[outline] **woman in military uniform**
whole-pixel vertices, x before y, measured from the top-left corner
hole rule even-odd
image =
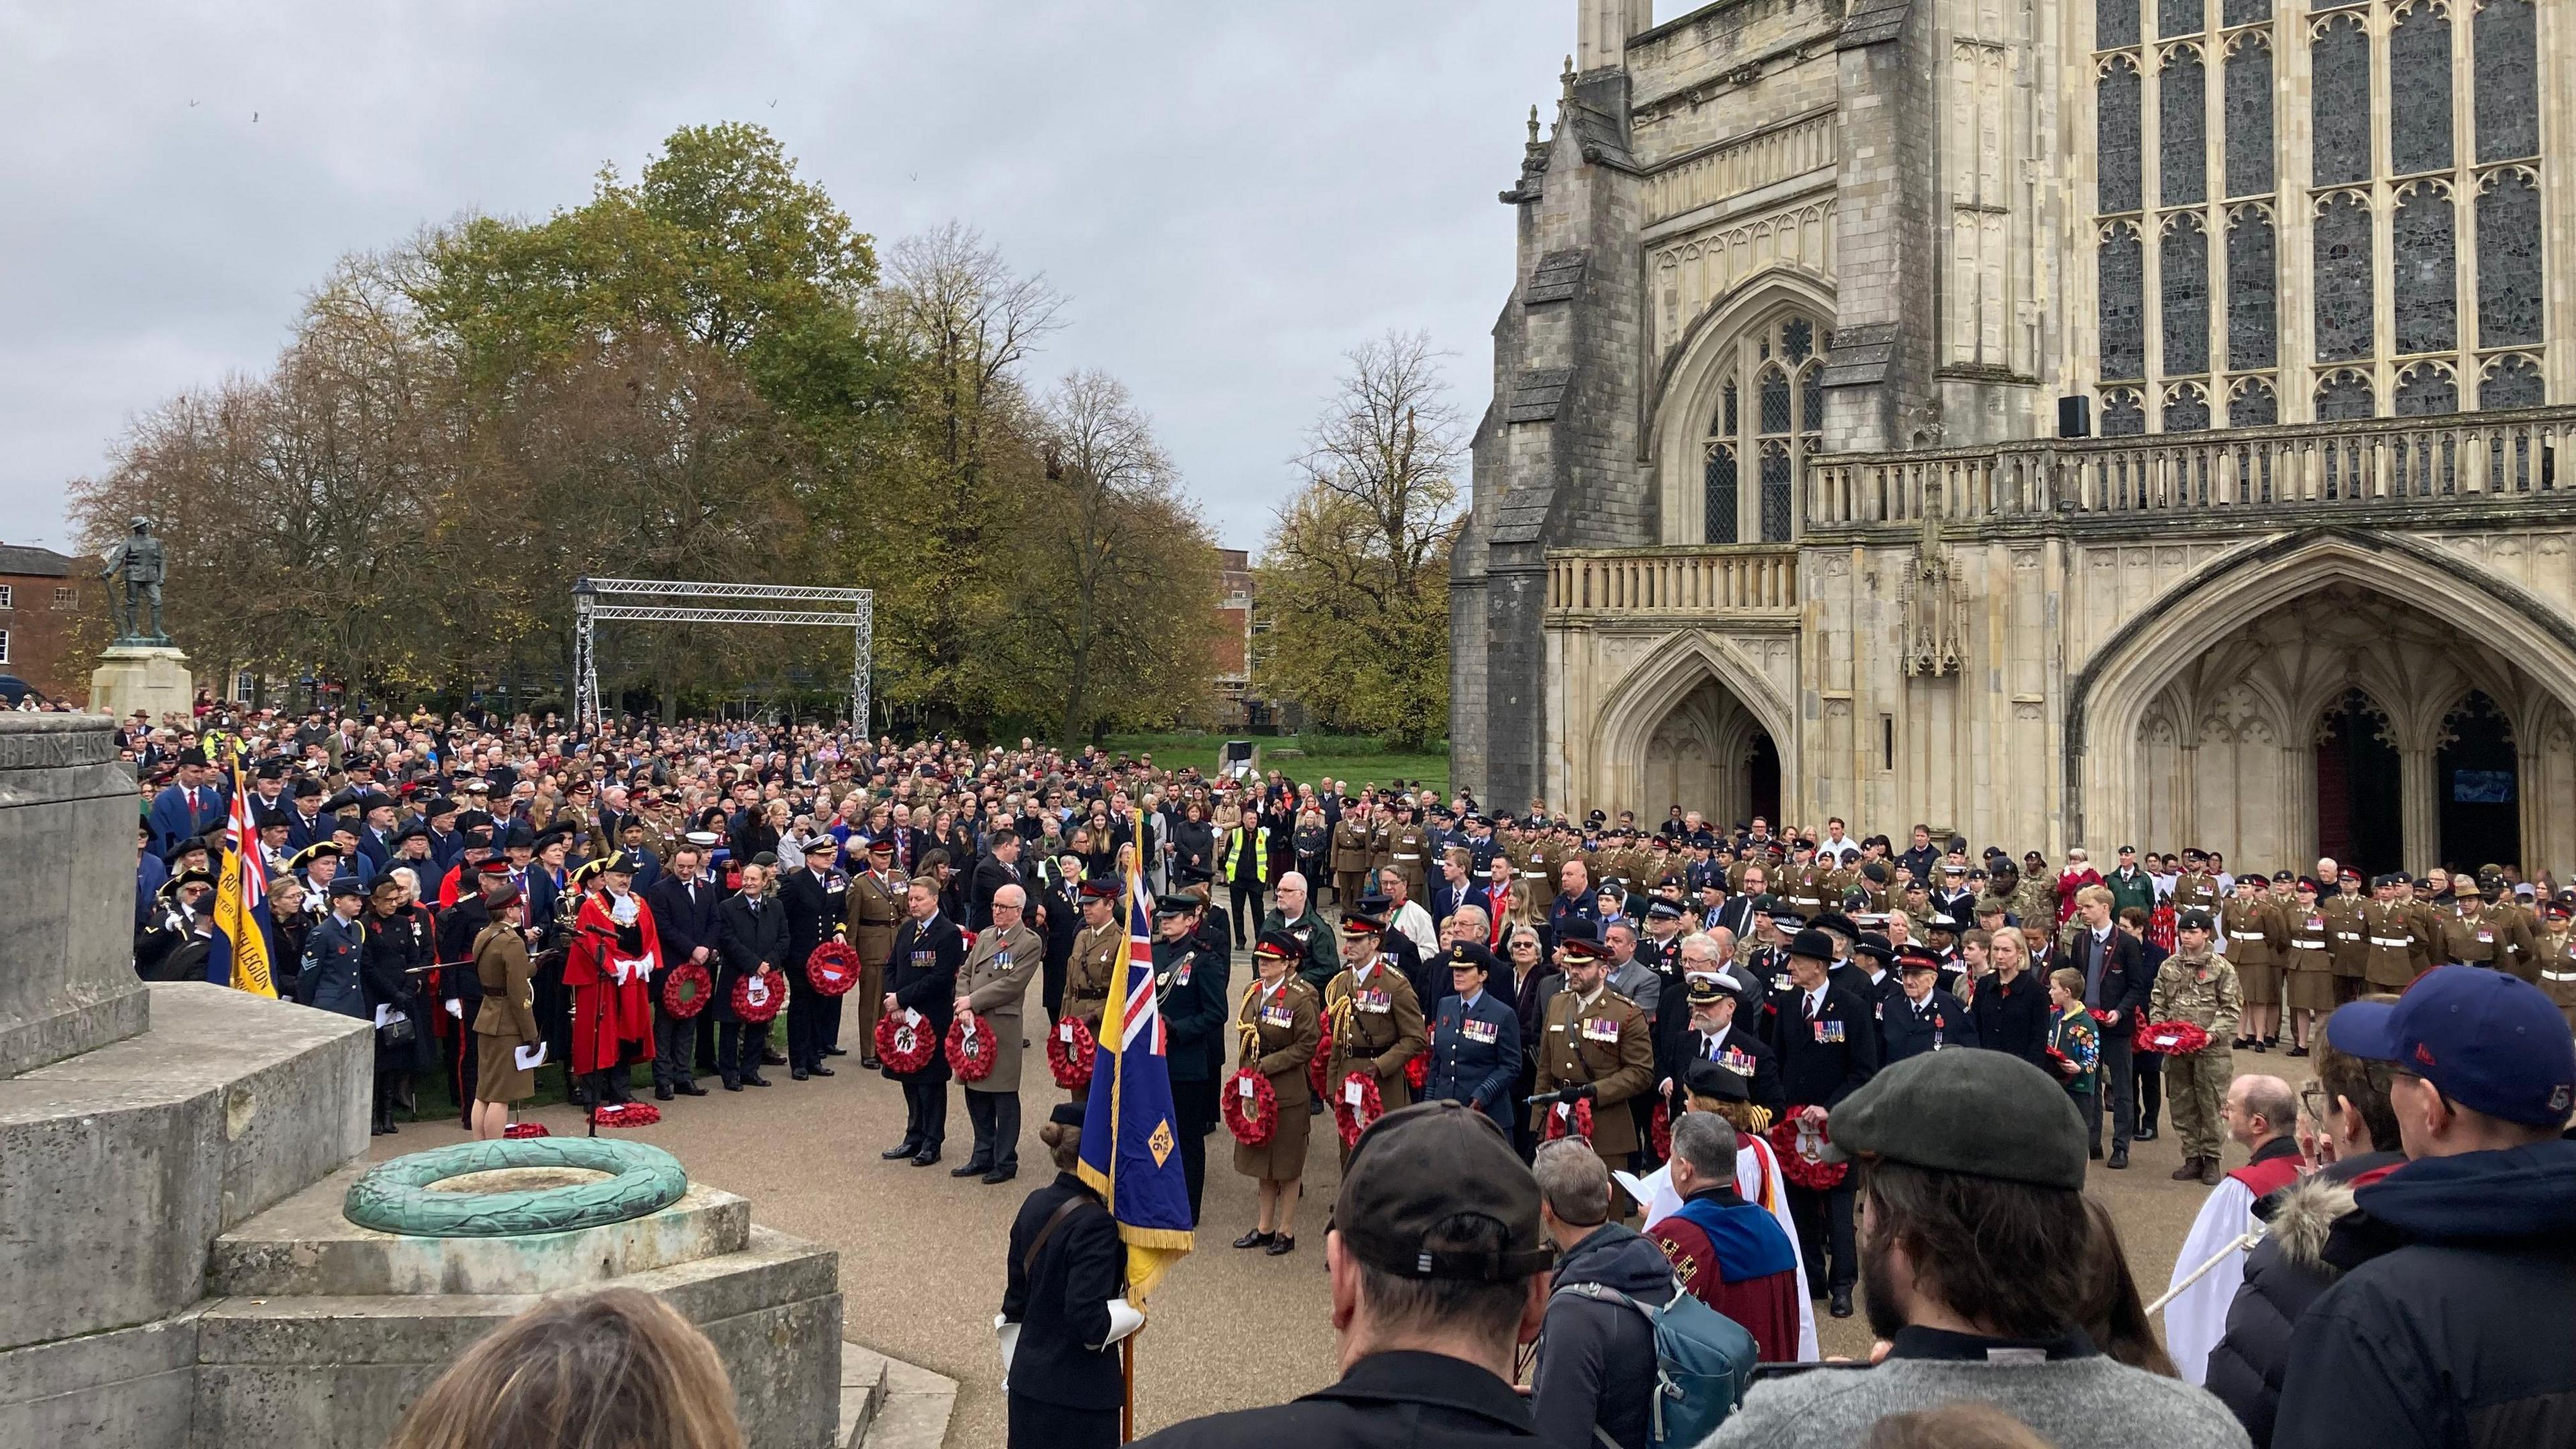
[[[2219,924],[2225,940],[2224,953],[2236,972],[2244,1006],[2243,1034],[2231,1041],[2234,1049],[2263,1050],[2276,1037],[2281,996],[2280,958],[2287,939],[2279,915],[2265,896],[2266,878],[2252,870],[2236,881],[2236,892],[2222,906]]]
[[[1258,1214],[1255,1228],[1235,1241],[1236,1249],[1263,1248],[1272,1256],[1294,1251],[1294,1224],[1312,1119],[1307,1069],[1321,1038],[1321,1002],[1313,988],[1299,979],[1296,970],[1304,951],[1296,937],[1283,931],[1262,931],[1252,951],[1258,978],[1247,991],[1237,1016],[1238,1068],[1257,1070],[1270,1081],[1276,1100],[1275,1124],[1270,1139],[1257,1148],[1236,1142],[1234,1169],[1258,1182]]]
[[[2297,882],[2296,899],[2287,915],[2288,943],[2284,961],[2285,977],[2282,1007],[2295,1042],[2288,1055],[2306,1057],[2315,1022],[2337,1005],[2333,925],[2319,901],[2320,883],[2304,876]]]
[[[494,920],[476,936],[472,949],[475,973],[483,992],[483,1007],[475,1015],[472,1029],[478,1040],[477,1072],[471,1125],[478,1140],[502,1138],[512,1106],[535,1095],[535,1068],[518,1065],[518,1050],[540,1044],[543,1038],[533,1011],[532,964],[520,927],[524,917],[524,899],[515,888],[504,887],[501,894],[486,900]]]

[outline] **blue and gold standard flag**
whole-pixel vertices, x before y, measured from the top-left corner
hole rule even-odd
[[[1128,1247],[1128,1300],[1141,1304],[1170,1265],[1192,1248],[1193,1225],[1179,1150],[1179,1133],[1151,956],[1152,905],[1134,845],[1125,850],[1126,906],[1130,924],[1115,961],[1096,1047],[1081,1147],[1080,1178],[1103,1195]],[[1146,839],[1139,820],[1130,838]]]
[[[226,832],[226,844],[214,909],[216,936],[210,948],[213,970],[227,969],[231,987],[271,998],[276,996],[264,933],[253,910],[265,897],[264,866],[256,859],[261,848],[250,804],[252,793],[243,777],[237,751],[233,758],[234,786]]]

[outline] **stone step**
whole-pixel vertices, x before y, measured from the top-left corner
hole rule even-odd
[[[641,1218],[572,1231],[501,1238],[440,1238],[397,1235],[357,1226],[341,1215],[345,1194],[369,1166],[352,1164],[216,1240],[209,1261],[208,1295],[245,1297],[545,1293],[742,1251],[749,1244],[750,1210],[747,1200],[703,1184],[693,1184],[676,1204]]]
[[[886,1360],[887,1374],[883,1403],[866,1426],[857,1449],[942,1449],[958,1390],[957,1381],[899,1360]]]
[[[860,1345],[846,1342],[841,1345],[842,1366],[838,1425],[831,1442],[834,1449],[855,1449],[884,1402],[889,1359]]]

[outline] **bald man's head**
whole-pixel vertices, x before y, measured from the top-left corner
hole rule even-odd
[[[2277,1076],[2255,1075],[2237,1078],[2231,1085],[2223,1112],[2233,1140],[2250,1148],[2292,1134],[2296,1128],[2297,1096],[2290,1084]]]

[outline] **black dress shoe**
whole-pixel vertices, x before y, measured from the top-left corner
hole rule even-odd
[[[882,1061],[871,1054],[860,1059],[860,1064],[863,1069],[873,1071],[882,1070]]]
[[[1268,1256],[1280,1256],[1293,1252],[1296,1246],[1294,1236],[1274,1235],[1263,1251]]]
[[[771,1081],[755,1073],[745,1075],[742,1080],[748,1086],[765,1088],[774,1085]]]
[[[835,1070],[817,1063],[808,1067],[807,1072],[810,1076],[827,1077],[832,1077],[836,1075]]]
[[[846,1049],[836,1046],[827,1046],[822,1049],[825,1055],[836,1056],[843,1056],[848,1054]]]
[[[1829,1308],[1830,1315],[1835,1318],[1848,1318],[1853,1316],[1852,1294],[1850,1288],[1837,1288],[1832,1290]]]
[[[1237,1249],[1248,1249],[1267,1246],[1276,1236],[1272,1232],[1255,1229],[1247,1232],[1234,1241],[1232,1246]]]
[[[2108,1170],[2126,1170],[2129,1166],[2129,1159],[2127,1150],[2122,1147],[2111,1152],[2105,1165]]]
[[[913,1167],[929,1167],[941,1160],[940,1150],[936,1148],[925,1148],[917,1153],[911,1160]]]
[[[2158,1131],[2152,1124],[2139,1128],[2133,1135],[2132,1142],[2139,1142],[2154,1141],[2158,1139]]]
[[[2294,1058],[2304,1058],[2310,1056],[2310,1049],[2305,1046],[2295,1046],[2288,1051],[2287,1056]]]
[[[676,1093],[672,1087],[666,1084],[657,1084],[654,1094],[656,1100],[665,1102],[674,1100]]]
[[[708,1094],[706,1089],[698,1085],[693,1080],[677,1084],[676,1090],[680,1095],[697,1096],[704,1096]]]
[[[989,1163],[979,1163],[970,1159],[968,1162],[952,1169],[950,1174],[952,1178],[961,1178],[980,1176],[989,1170]]]
[[[791,1069],[791,1079],[797,1081],[803,1081],[808,1079],[809,1074],[807,1070],[802,1067]]]
[[[912,1158],[921,1150],[918,1142],[906,1142],[893,1149],[881,1152],[880,1159],[889,1161]]]
[[[763,1065],[787,1065],[789,1060],[786,1056],[773,1051],[764,1051],[761,1063]]]
[[[1016,1167],[997,1167],[983,1174],[981,1182],[986,1185],[996,1185],[1014,1180],[1016,1176]]]
[[[722,1089],[728,1092],[739,1092],[743,1089],[740,1080],[728,1079],[722,1082]],[[702,1089],[699,1094],[703,1095]]]

